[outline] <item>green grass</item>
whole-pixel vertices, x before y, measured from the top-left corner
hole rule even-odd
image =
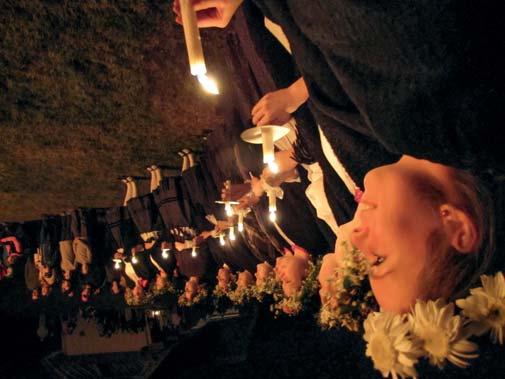
[[[143,167],[150,163],[180,164],[175,152],[185,146],[198,147],[201,130],[223,122],[214,112],[215,99],[203,93],[198,84],[190,75],[181,27],[175,24],[170,1],[93,1],[73,2],[24,0],[20,1],[3,1],[0,7],[0,221],[34,219],[45,213],[55,213],[78,206],[110,206],[120,201],[122,189],[115,178],[120,174],[144,174]],[[202,35],[210,69],[216,71],[221,63],[214,47],[222,43],[223,33],[205,30]]]

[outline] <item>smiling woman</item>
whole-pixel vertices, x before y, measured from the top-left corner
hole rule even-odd
[[[489,262],[493,244],[493,216],[488,203],[489,196],[470,175],[463,171],[405,156],[395,164],[380,167],[370,171],[365,178],[365,191],[352,221],[341,227],[343,239],[349,239],[366,257],[370,264],[370,284],[379,304],[383,310],[399,313],[408,311],[417,299],[426,300],[440,298],[453,299],[463,294],[485,270]],[[335,259],[324,259],[323,272],[329,271],[327,267],[336,265]],[[327,276],[320,278],[323,288]]]

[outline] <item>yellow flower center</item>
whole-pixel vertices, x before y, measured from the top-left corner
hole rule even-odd
[[[395,364],[397,356],[396,348],[395,350],[392,340],[384,333],[379,332],[374,334],[370,341],[369,345],[371,356],[377,369],[384,373],[385,372],[390,372],[393,368]]]
[[[494,303],[489,310],[488,314],[486,319],[488,324],[489,325],[494,328],[499,328],[504,326],[505,324],[505,306],[501,304],[497,303]]]
[[[450,348],[449,343],[449,338],[444,332],[439,329],[435,328],[429,328],[423,332],[424,346],[425,350],[429,353],[435,358],[442,360],[448,356]]]

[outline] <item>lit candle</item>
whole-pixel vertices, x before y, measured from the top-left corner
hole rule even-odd
[[[138,262],[138,258],[137,260],[136,256],[133,256],[131,260],[132,264],[137,264]]]
[[[263,158],[263,162],[266,164],[270,164],[270,163],[275,161],[274,146],[274,130],[271,128],[262,128],[262,140]]]
[[[192,249],[191,255],[194,259],[195,258],[197,257],[197,253],[196,246],[195,244]]]
[[[239,232],[243,232],[244,228],[243,220],[244,218],[244,212],[242,211],[238,213],[238,230]]]
[[[119,270],[121,266],[121,260],[119,259],[113,259],[113,260],[115,263],[114,268],[117,270]]]
[[[221,233],[219,237],[220,245],[222,246],[226,245],[225,244],[224,234]]]
[[[275,222],[276,220],[276,213],[277,209],[276,204],[276,196],[274,191],[268,191],[267,194],[269,202],[269,217],[272,222]]]
[[[164,259],[168,259],[169,255],[170,249],[163,249],[162,252],[162,258]]]
[[[192,0],[180,0],[181,12],[185,39],[190,66],[191,74],[198,77],[199,82],[201,83],[205,90],[213,94],[218,94],[219,92],[216,83],[205,74],[207,73],[199,29],[197,23],[196,13],[192,4]]]
[[[192,4],[192,0],[180,0],[181,13],[184,33],[187,50],[190,66],[191,74],[195,76],[205,75],[207,71],[205,63],[199,30],[197,23],[196,13]]]
[[[229,238],[231,241],[235,241],[236,240],[236,236],[234,231],[234,227],[232,226],[229,231]]]

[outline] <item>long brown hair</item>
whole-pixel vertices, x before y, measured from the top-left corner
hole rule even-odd
[[[427,242],[429,254],[426,264],[419,277],[421,299],[435,299],[440,297],[451,300],[465,296],[470,287],[476,285],[480,276],[487,270],[493,254],[495,245],[494,214],[490,193],[481,181],[466,170],[453,170],[453,177],[454,188],[458,196],[457,203],[452,205],[465,212],[474,222],[477,232],[477,241],[475,251],[468,253],[461,253],[451,246],[442,230],[437,230],[432,233]],[[446,195],[440,189],[432,185],[430,189],[425,187],[425,193],[429,198],[430,204],[438,209],[440,205],[447,201]]]

